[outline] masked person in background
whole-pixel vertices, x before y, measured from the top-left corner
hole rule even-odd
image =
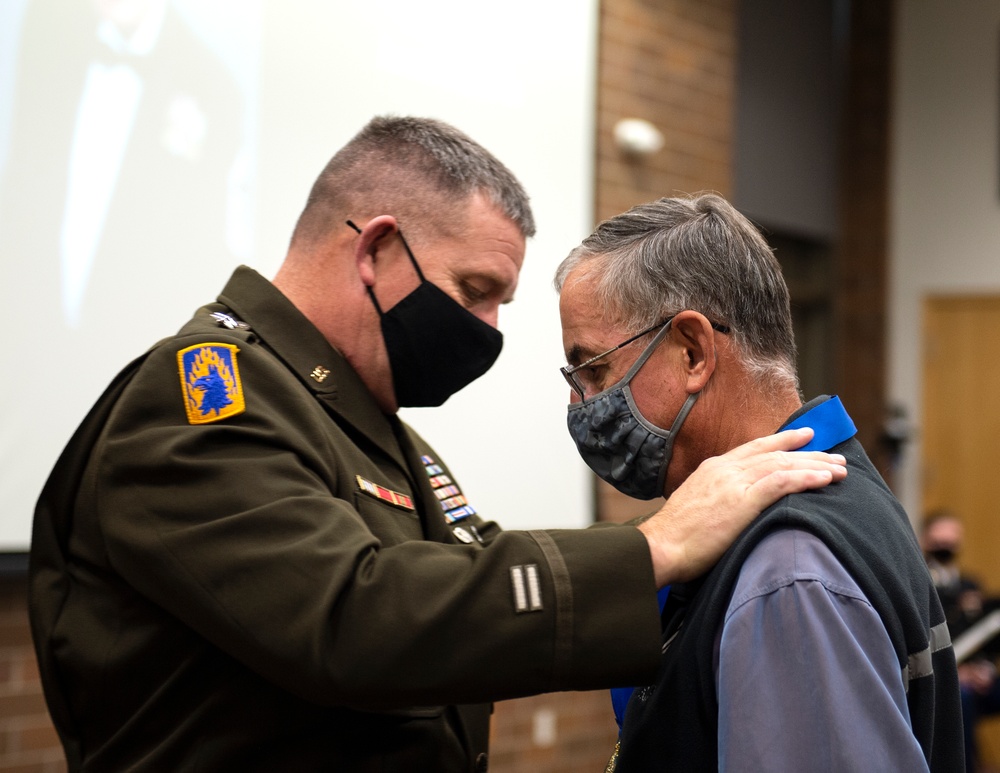
[[[984,599],[979,582],[961,570],[958,560],[964,539],[964,526],[954,514],[946,510],[937,510],[927,515],[922,523],[920,541],[933,582],[941,600],[945,615],[953,636],[957,636],[982,616]]]
[[[960,519],[950,510],[940,509],[927,514],[922,524],[920,539],[929,570],[942,604],[952,637],[956,640],[985,618],[988,602],[978,581],[960,568],[959,560],[964,540],[964,527]],[[1000,644],[994,634],[959,662],[958,672],[961,689],[965,740],[966,770],[970,773],[980,770],[980,757],[976,734],[976,729],[980,718],[1000,713],[1000,682],[997,678],[997,658],[1000,653]]]
[[[600,477],[630,496],[648,499],[678,491],[705,460],[783,427],[812,426],[817,433],[809,447],[845,455],[849,472],[845,480],[818,491],[791,494],[764,510],[709,571],[669,588],[662,614],[662,656],[657,676],[631,692],[610,769],[620,773],[640,771],[962,771],[963,759],[958,681],[947,625],[908,518],[854,437],[855,427],[838,397],[819,396],[804,404],[799,396],[788,292],[773,252],[752,224],[719,196],[654,200],[602,223],[559,267],[557,275],[570,396],[568,427],[584,459]]]
[[[504,532],[477,514],[436,452],[396,416],[399,405],[438,405],[489,368],[499,353],[498,307],[513,297],[534,217],[520,183],[493,155],[452,127],[426,118],[375,118],[336,154],[319,176],[296,226],[286,258],[272,283],[247,267],[238,268],[216,301],[198,310],[175,336],[160,342],[123,371],[80,427],[49,479],[36,511],[30,561],[31,623],[47,701],[73,771],[485,771],[491,701],[546,691],[586,689],[652,678],[660,653],[655,588],[703,573],[750,518],[781,495],[844,478],[843,460],[823,453],[781,453],[807,441],[812,431],[790,432],[752,443],[709,463],[644,525],[600,529]]]

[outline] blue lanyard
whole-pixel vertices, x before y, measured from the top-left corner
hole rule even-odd
[[[810,427],[814,430],[814,437],[809,443],[796,450],[804,451],[828,450],[856,435],[856,427],[837,396],[833,396],[782,427],[783,430]],[[616,721],[620,732],[622,727],[624,714],[635,687],[611,688],[611,699]],[[669,585],[658,591],[659,608],[662,613],[669,590]]]

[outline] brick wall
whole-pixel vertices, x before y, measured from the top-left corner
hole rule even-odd
[[[608,691],[572,693],[557,693],[498,703],[496,707],[491,734],[490,773],[579,773],[583,771],[601,772],[612,754],[617,734]]]
[[[636,204],[664,196],[710,190],[729,196],[733,178],[733,160],[737,11],[737,0],[606,0],[602,3],[599,40],[596,220],[602,220]],[[614,144],[612,133],[615,123],[622,118],[641,118],[652,122],[665,136],[665,146],[657,154],[637,162],[623,156]]]
[[[28,625],[26,601],[26,581],[23,577],[0,578],[0,773],[59,773],[66,770],[61,748],[46,711]]]

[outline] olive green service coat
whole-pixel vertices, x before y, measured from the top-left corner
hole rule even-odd
[[[70,442],[41,496],[35,519],[30,569],[32,626],[47,700],[73,771],[485,771],[490,701],[535,693],[649,682],[659,659],[659,626],[649,554],[643,535],[631,527],[505,532],[474,514],[449,523],[439,499],[462,495],[447,467],[424,441],[395,417],[382,414],[352,368],[276,288],[250,269],[239,268],[215,304],[200,309],[177,336],[161,342],[120,375]],[[497,474],[531,475],[528,455]],[[469,454],[485,440],[469,435]]]

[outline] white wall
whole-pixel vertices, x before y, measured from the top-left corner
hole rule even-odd
[[[906,450],[898,490],[912,518],[920,518],[921,327],[923,298],[939,293],[1000,293],[1000,132],[1000,4],[994,0],[905,0],[896,4],[897,21],[891,191],[891,236],[888,397],[907,408],[916,433]],[[996,400],[996,395],[983,395],[983,400]]]
[[[113,374],[148,345],[175,330],[199,304],[212,301],[235,264],[241,261],[272,277],[314,179],[331,155],[373,115],[389,113],[429,116],[451,122],[487,147],[521,179],[532,199],[539,235],[530,242],[516,302],[500,313],[505,348],[495,369],[439,409],[404,413],[448,461],[474,507],[508,527],[584,526],[592,516],[588,473],[564,426],[568,390],[556,370],[563,362],[557,303],[550,281],[558,263],[592,228],[597,0],[519,0],[482,4],[452,0],[335,2],[315,0],[169,0],[240,86],[242,138],[228,143],[243,148],[229,176],[226,222],[227,257],[206,246],[185,217],[154,233],[143,230],[146,214],[172,208],[151,206],[145,190],[117,206],[132,206],[125,231],[142,246],[116,258],[132,272],[153,264],[182,279],[180,287],[166,288],[156,281],[115,271],[89,326],[69,322],[48,333],[62,318],[58,293],[28,291],[27,277],[55,274],[59,256],[41,246],[46,240],[0,213],[0,321],[14,339],[0,393],[0,552],[26,549],[34,501],[60,449]],[[6,0],[0,4],[0,183],[27,195],[38,170],[11,172],[16,137],[54,134],[54,109],[45,108],[26,133],[14,132],[13,93],[50,94],[45,77],[69,83],[55,108],[82,103],[73,73],[90,72],[96,25],[86,0]],[[54,188],[29,211],[57,222],[68,196]],[[23,18],[42,19],[30,28],[49,32],[18,45]],[[42,53],[40,67],[19,66],[18,54],[29,47]],[[86,23],[78,29],[64,19],[71,8],[83,11]],[[67,164],[58,160],[49,171],[65,185]],[[188,60],[172,63],[170,72],[192,76]],[[59,40],[74,42],[72,64]],[[178,247],[170,237],[183,235],[191,240]],[[93,282],[85,286],[88,299],[97,295]],[[206,115],[217,100],[203,99]]]
[[[540,3],[529,0],[476,4],[455,0],[409,3],[398,0],[368,0],[363,3],[267,3],[262,66],[262,174],[275,182],[261,193],[259,209],[270,225],[263,237],[263,256],[280,255],[313,179],[332,151],[374,113],[393,112],[435,116],[454,123],[496,154],[519,177],[531,197],[539,234],[530,242],[514,303],[500,311],[505,348],[494,368],[438,409],[404,409],[400,415],[419,430],[448,462],[469,499],[480,512],[508,528],[579,527],[593,520],[589,475],[566,430],[567,388],[557,369],[564,363],[557,302],[551,279],[558,263],[592,228],[597,2],[570,0]],[[270,142],[269,137],[294,139]]]

